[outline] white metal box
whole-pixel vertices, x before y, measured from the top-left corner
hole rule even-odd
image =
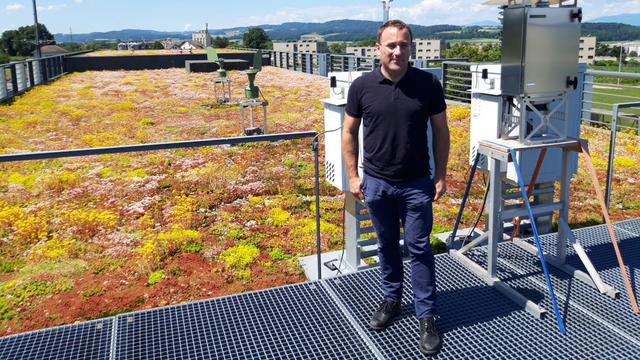
[[[503,80],[503,93],[507,95],[548,95],[569,90],[568,80],[573,81],[578,74],[577,56],[579,48],[581,9],[574,7],[539,7],[517,6],[504,8],[503,17],[502,68]]]
[[[336,76],[336,87],[329,89],[329,98],[320,100],[324,104],[324,108],[325,154],[325,172],[326,180],[341,191],[349,191],[349,185],[347,176],[345,163],[342,155],[342,127],[344,122],[345,110],[349,86],[358,77],[366,72],[334,72],[328,74],[329,78]],[[360,176],[362,176],[363,170],[362,164],[363,148],[363,127],[361,123],[359,134],[359,146],[358,169]]]
[[[471,113],[469,163],[473,164],[477,151],[479,140],[499,139],[502,126],[501,122],[504,104],[501,88],[496,88],[496,84],[500,84],[500,64],[480,64],[472,66]],[[560,180],[561,170],[561,153],[559,149],[549,149],[539,173],[537,183],[550,182]],[[540,150],[532,150],[524,152],[519,152],[518,161],[521,168],[525,183],[529,182],[538,160]],[[568,118],[570,135],[577,138],[579,133],[579,113],[570,112]],[[512,162],[507,166],[503,164],[501,171],[506,173],[508,179],[517,181],[517,175]],[[485,156],[481,156],[478,165],[478,169],[488,171],[488,162]],[[570,162],[571,175],[577,171],[577,156],[572,154]],[[551,123],[558,127],[564,127],[564,119],[551,119]],[[527,116],[536,124],[540,121],[534,113],[528,111]],[[483,73],[489,75],[483,77]],[[487,79],[494,79],[488,82]]]

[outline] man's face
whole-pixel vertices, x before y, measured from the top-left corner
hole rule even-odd
[[[381,35],[380,42],[376,44],[376,51],[381,60],[381,64],[389,71],[394,72],[403,72],[407,69],[409,60],[411,53],[411,36],[407,28],[400,30],[395,27],[387,27]]]

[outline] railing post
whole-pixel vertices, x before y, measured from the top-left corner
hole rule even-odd
[[[56,76],[61,76],[63,72],[63,65],[62,58],[63,57],[59,56],[56,58],[57,72]]]
[[[49,79],[49,71],[48,67],[47,60],[48,59],[44,58],[40,60],[39,59],[40,63],[42,72],[42,83],[47,83]]]
[[[349,57],[347,58],[348,62],[348,71],[355,71],[355,58],[353,57]]]
[[[318,71],[320,76],[327,77],[328,75],[330,64],[330,55],[325,53],[321,54],[318,54]]]
[[[25,67],[24,63],[17,63],[15,69],[16,67],[17,87],[17,92],[22,92],[26,90],[27,88],[26,74]]]
[[[36,85],[42,83],[42,73],[40,61],[36,60],[31,62],[34,69],[34,80]]]
[[[4,99],[8,97],[7,83],[6,79],[5,72],[6,67],[0,67],[0,100]]]
[[[448,66],[447,62],[442,62],[442,86],[445,97],[446,97],[447,93],[447,76]]]
[[[306,64],[306,68],[305,72],[311,74],[313,73],[312,64],[312,58],[311,54],[305,54]]]
[[[608,162],[607,177],[605,193],[605,203],[608,209],[610,206],[610,198],[612,182],[614,160],[615,156],[615,150],[617,127],[617,123],[619,112],[619,105],[614,103],[613,107],[611,123],[611,130],[609,151],[608,158]]]
[[[10,65],[11,80],[13,95],[15,96],[18,92],[18,86],[16,68],[16,64],[14,63]]]
[[[68,72],[67,61],[67,57],[65,56],[61,56],[61,61],[62,67],[61,65],[62,73],[66,73]]]
[[[596,78],[592,75],[589,75],[585,73],[584,78],[582,94],[582,106],[581,119],[588,119],[589,124],[591,124],[593,117],[592,112],[593,104],[593,84]]]
[[[28,63],[27,61],[28,68],[28,72],[30,83],[30,88],[34,87],[36,85],[34,75],[33,63],[34,62],[30,61]]]

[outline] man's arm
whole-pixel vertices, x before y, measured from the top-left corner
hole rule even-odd
[[[436,201],[442,197],[447,192],[447,182],[446,184],[447,171],[450,143],[450,136],[447,122],[446,111],[442,112],[431,116],[431,121],[433,140],[434,144],[433,151],[434,151],[435,173],[434,181],[435,185],[435,195],[433,200]]]
[[[359,118],[355,118],[345,113],[345,117],[343,125],[342,136],[343,157],[345,161],[347,176],[349,180],[349,191],[360,200],[364,200],[364,195],[361,188],[362,184],[362,180],[359,176],[357,167],[358,165],[358,153],[359,151],[358,136],[361,119]]]

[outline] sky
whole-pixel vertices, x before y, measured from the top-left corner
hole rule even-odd
[[[45,24],[51,33],[82,33],[129,29],[139,29],[165,31],[192,31],[203,29],[207,22],[210,29],[215,29],[266,24],[280,24],[284,22],[322,22],[339,19],[382,20],[382,6],[380,0],[245,0],[241,1],[201,0],[168,1],[154,0],[36,0],[39,22]],[[426,25],[444,24],[463,25],[483,21],[498,21],[498,8],[482,4],[487,0],[392,0],[390,18],[397,18],[411,24]],[[583,7],[584,20],[626,13],[640,13],[640,0],[579,0],[578,4]],[[0,0],[0,32],[33,23],[33,0]]]

